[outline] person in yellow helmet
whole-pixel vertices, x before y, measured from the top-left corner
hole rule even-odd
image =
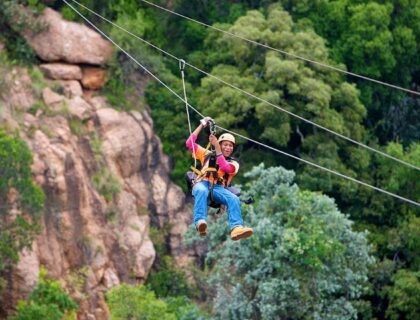
[[[210,190],[212,188],[214,202],[215,201],[222,204],[227,207],[227,214],[231,231],[230,234],[232,240],[237,240],[252,236],[253,232],[252,228],[243,226],[243,221],[241,211],[240,201],[238,197],[225,188],[229,186],[232,179],[237,173],[239,169],[239,163],[231,157],[236,143],[234,136],[228,133],[224,133],[217,139],[214,134],[210,134],[209,139],[215,150],[215,170],[208,175],[209,161],[209,151],[196,143],[196,139],[203,128],[208,126],[212,118],[206,117],[200,121],[200,124],[186,141],[187,148],[192,152],[192,156],[201,162],[202,168],[200,177],[196,180],[192,190],[192,194],[194,198],[194,222],[198,231],[201,236],[205,236],[207,231],[207,206],[209,202]]]

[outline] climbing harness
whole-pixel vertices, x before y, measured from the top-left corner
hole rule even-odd
[[[209,141],[205,149],[205,159],[202,165],[202,170],[197,169],[197,160],[195,156],[195,143],[192,144],[194,159],[194,166],[191,166],[191,170],[186,173],[185,177],[187,184],[189,193],[192,194],[192,189],[195,184],[205,179],[209,182],[209,194],[210,202],[209,206],[218,209],[218,213],[222,212],[224,208],[220,204],[215,201],[213,193],[215,184],[221,185],[238,197],[240,196],[240,190],[236,188],[231,187],[230,183],[229,174],[226,173],[222,178],[218,176],[219,167],[217,163],[217,156],[214,148]],[[185,82],[185,74],[184,72],[186,63],[184,59],[179,59],[179,66],[181,74],[184,98],[188,121],[190,137],[192,136],[192,131]],[[209,135],[216,135],[216,122],[212,119],[208,120]],[[254,203],[253,198],[242,200],[241,201],[247,204]],[[233,161],[233,158],[229,157],[227,161]],[[230,141],[232,139],[226,139]],[[230,134],[225,134],[230,136]]]

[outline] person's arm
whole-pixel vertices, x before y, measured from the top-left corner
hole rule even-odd
[[[203,125],[201,124],[200,124],[189,137],[186,141],[186,146],[192,153],[193,151],[198,149],[198,144],[195,143],[197,139],[198,135],[201,131],[203,129]]]
[[[218,164],[220,169],[229,174],[235,173],[236,169],[235,166],[229,163],[222,154],[217,154],[220,156],[217,156],[217,164]]]
[[[210,141],[214,147],[216,152],[217,160],[216,160],[218,165],[221,170],[229,174],[234,173],[236,169],[233,165],[226,161],[226,160],[222,153],[220,145],[216,137],[212,134],[211,134],[209,138]]]
[[[199,146],[194,142],[196,141],[198,136],[202,129],[208,125],[209,120],[211,120],[211,118],[210,117],[206,117],[200,120],[200,125],[197,127],[186,141],[186,147],[192,152],[194,151],[192,150],[197,150]]]

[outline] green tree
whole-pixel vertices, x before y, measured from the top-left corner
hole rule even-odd
[[[394,281],[394,286],[390,287],[388,293],[390,301],[386,314],[389,319],[394,320],[401,319],[414,320],[419,318],[420,314],[420,308],[419,304],[420,298],[420,272],[414,272],[407,270],[399,270],[395,275],[393,279]]]
[[[13,59],[17,59],[20,63],[31,64],[37,61],[36,55],[30,46],[29,46],[21,35],[21,32],[25,30],[35,33],[42,31],[45,27],[43,24],[36,20],[38,12],[44,8],[44,5],[40,4],[37,0],[30,1],[22,0],[12,0],[8,1],[2,1],[0,4],[0,28],[1,30],[0,37],[5,43],[5,45],[10,55]]]
[[[420,216],[420,209],[414,205],[401,201],[367,188],[361,188],[359,189],[352,189],[355,191],[348,194],[349,200],[352,199],[353,203],[349,210],[353,218],[362,223],[374,225],[381,227],[395,228],[412,216]],[[382,186],[389,191],[401,195],[418,202],[420,201],[420,190],[417,182],[420,177],[420,172],[416,170],[403,165],[397,165],[395,161],[376,154],[369,165],[369,176],[365,179],[375,185]],[[392,143],[382,149],[386,153],[409,163],[419,166],[420,152],[420,144],[412,144],[406,149],[400,144],[396,143]],[[384,233],[379,228],[378,233]]]
[[[173,297],[182,296],[189,296],[191,291],[188,285],[186,274],[181,270],[173,266],[174,263],[172,258],[167,255],[162,258],[159,267],[159,271],[152,271],[147,280],[147,286],[160,298],[171,296]]]
[[[235,242],[226,239],[229,232],[223,217],[209,225],[208,236],[209,251],[205,260],[210,269],[209,282],[213,289],[213,310],[216,319],[355,319],[357,312],[355,305],[366,287],[368,267],[373,263],[365,233],[352,231],[352,222],[338,210],[332,199],[316,193],[301,190],[293,183],[294,173],[279,167],[265,168],[261,164],[246,175],[250,180],[246,195],[253,195],[256,201],[255,205],[244,208],[244,218],[254,229],[254,236],[248,240]]]
[[[345,64],[350,71],[354,72],[408,88],[415,88],[418,83],[419,57],[418,52],[420,36],[420,3],[415,0],[360,1],[354,0],[299,1],[281,1],[294,18],[304,20],[314,26],[315,30],[329,42],[334,60]],[[361,90],[363,101],[369,112],[367,126],[374,131],[382,143],[402,137],[405,144],[416,140],[412,135],[413,131],[418,133],[420,129],[411,112],[406,111],[414,108],[415,104],[407,95],[396,90],[362,80],[353,77],[352,81],[356,82]],[[396,120],[400,123],[396,129]]]
[[[28,248],[31,244],[38,227],[37,223],[40,212],[43,208],[45,198],[42,190],[33,183],[32,178],[31,169],[32,155],[25,142],[16,136],[10,136],[0,129],[0,272],[2,272],[6,266],[11,266],[18,261],[20,251],[24,248]],[[21,213],[12,215],[10,211],[14,207],[21,210]]]
[[[257,95],[272,103],[335,131],[359,141],[366,141],[366,132],[362,124],[366,111],[359,98],[359,93],[355,86],[346,82],[338,75],[317,66],[276,53],[227,36],[209,32],[210,40],[208,50],[217,52],[221,58],[220,63],[211,55],[213,65],[212,74],[232,84]],[[358,149],[350,144],[295,118],[291,117],[267,104],[250,98],[210,77],[204,77],[195,98],[203,113],[214,117],[219,124],[275,146],[287,148],[289,152],[351,176],[356,176],[367,168],[370,160],[369,154]],[[232,26],[223,25],[228,31],[282,50],[334,65],[324,40],[309,27],[302,24],[293,22],[292,17],[278,5],[270,5],[265,14],[258,11],[250,11],[235,22]],[[324,191],[337,198],[338,202],[345,201],[343,195],[349,187],[348,183],[339,179],[335,179],[321,171],[306,166],[299,168],[297,164],[288,162],[276,157],[275,163],[282,163],[300,170],[299,181],[302,186]],[[252,162],[259,158],[255,150],[246,148],[241,156]],[[273,154],[266,152],[263,157],[274,159]]]
[[[154,122],[156,133],[162,139],[163,147],[163,151],[171,157],[174,161],[171,174],[173,179],[181,186],[185,188],[184,177],[185,172],[191,165],[193,161],[185,145],[185,141],[188,137],[189,133],[188,128],[187,116],[184,103],[177,98],[170,92],[160,84],[156,82],[151,82],[148,86],[145,94],[147,101],[151,107],[151,112]],[[167,70],[161,75],[161,79],[181,96],[183,96],[182,91],[182,81]],[[197,117],[190,111],[192,126],[198,123]],[[188,94],[192,92],[191,86],[188,82],[186,85]],[[190,104],[194,104],[193,99],[189,99]]]
[[[62,288],[60,282],[56,280],[47,279],[47,272],[45,269],[41,269],[37,286],[31,293],[27,300],[18,302],[16,315],[8,318],[11,320],[30,320],[34,319],[57,320],[74,318],[74,311],[77,311],[78,306],[68,295]]]
[[[167,301],[156,298],[155,294],[144,286],[133,286],[126,284],[121,284],[107,292],[106,296],[112,319],[133,319],[156,320],[183,320],[204,319],[200,314],[199,310],[186,298],[181,296],[177,298],[174,297],[167,300]]]

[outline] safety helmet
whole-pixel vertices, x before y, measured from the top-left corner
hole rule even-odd
[[[218,142],[221,143],[223,141],[229,141],[233,143],[234,145],[236,144],[235,139],[236,138],[232,135],[233,134],[226,133],[222,134],[218,139]]]

